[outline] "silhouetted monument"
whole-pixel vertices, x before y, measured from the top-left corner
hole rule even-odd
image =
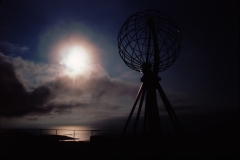
[[[163,71],[170,67],[176,59],[178,57],[181,45],[181,36],[177,24],[171,17],[164,13],[156,10],[146,10],[137,13],[131,16],[125,21],[118,34],[118,44],[119,54],[127,66],[136,71],[141,72],[145,75],[140,79],[142,83],[133,106],[123,130],[123,134],[125,134],[128,126],[140,98],[140,102],[134,124],[133,131],[135,134],[137,128],[142,107],[145,98],[144,120],[143,127],[143,132],[154,134],[161,132],[161,128],[160,117],[157,102],[156,91],[158,91],[176,132],[182,131],[181,125],[172,107],[159,82],[161,79],[158,75],[158,73]]]

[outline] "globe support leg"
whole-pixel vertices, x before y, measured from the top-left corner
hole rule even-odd
[[[143,87],[143,92],[142,93],[140,102],[137,115],[134,126],[134,128],[133,132],[136,133],[137,126],[139,119],[139,118],[141,111],[144,98],[145,94],[145,90],[146,91]]]
[[[161,129],[160,123],[160,119],[158,107],[157,103],[156,94],[156,89],[152,87],[154,86],[149,86],[148,90],[147,88],[146,99],[146,106],[147,114],[144,115],[148,117],[147,118],[148,130],[150,134],[159,133]],[[154,84],[149,84],[152,85]],[[145,120],[145,117],[144,118]]]
[[[152,134],[161,132],[161,128],[160,119],[157,102],[156,95],[156,87],[155,83],[147,82],[143,82],[136,99],[132,109],[130,113],[126,123],[124,127],[123,132],[122,134],[125,135],[126,133],[127,126],[128,126],[140,97],[141,97],[140,102],[138,109],[137,115],[135,121],[133,131],[133,133],[136,133],[137,127],[139,120],[141,112],[144,99],[145,97],[145,107],[144,120],[144,124],[143,129],[146,134],[146,130],[147,130]]]
[[[144,81],[141,86],[139,90],[138,94],[132,109],[129,115],[126,123],[124,127],[122,135],[125,135],[126,133],[127,128],[132,117],[134,111],[136,107],[139,100],[140,98],[140,103],[138,109],[137,114],[134,125],[133,132],[134,133],[136,133],[139,120],[141,112],[144,99],[145,97],[145,109],[144,116],[143,133],[147,133],[147,132],[152,135],[154,135],[162,132],[161,124],[160,121],[160,117],[157,102],[156,94],[156,90],[158,91],[165,107],[168,114],[173,125],[175,131],[177,132],[181,132],[182,128],[180,123],[170,103],[161,86],[159,82],[155,79],[154,81]]]
[[[157,89],[163,102],[165,107],[167,111],[171,121],[173,125],[176,132],[180,132],[182,131],[182,127],[172,107],[169,101],[162,88],[159,82],[158,81]]]
[[[129,116],[123,130],[123,133],[121,134],[125,135],[126,134],[126,130],[131,118],[136,106],[138,101],[143,89],[143,82],[142,85],[141,85],[137,96],[134,104]]]

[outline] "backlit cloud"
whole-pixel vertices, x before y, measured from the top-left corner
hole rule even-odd
[[[127,83],[117,79],[111,79],[104,71],[104,69],[99,66],[89,72],[92,72],[86,76],[84,75],[80,75],[73,78],[61,72],[65,69],[60,66],[56,66],[48,64],[38,64],[24,60],[18,57],[16,58],[5,56],[1,54],[0,58],[1,62],[1,93],[1,116],[6,117],[24,116],[30,114],[35,115],[48,114],[52,112],[60,113],[67,112],[71,112],[71,108],[88,107],[88,110],[93,110],[92,108],[101,107],[105,110],[115,110],[120,107],[117,106],[126,104],[126,101],[132,101],[138,88],[135,84]],[[118,105],[120,99],[124,99],[126,100]]]

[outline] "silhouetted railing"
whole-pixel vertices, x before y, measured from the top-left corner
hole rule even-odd
[[[9,129],[3,128],[5,129],[0,129],[0,131],[1,133],[5,131],[24,131],[32,134],[41,136],[44,135],[62,135],[67,136],[75,139],[72,140],[82,140],[86,141],[90,140],[90,137],[94,135],[99,135],[103,134],[112,135],[121,134],[121,131],[119,130],[80,130],[62,129]],[[66,133],[67,132],[69,133]]]

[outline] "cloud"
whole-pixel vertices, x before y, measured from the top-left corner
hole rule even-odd
[[[63,72],[64,68],[55,65],[36,63],[24,60],[19,57],[14,58],[0,54],[0,73],[1,77],[0,82],[1,92],[0,90],[1,98],[1,108],[0,117],[16,117],[30,115],[43,115],[55,113],[59,114],[70,113],[75,108],[83,108],[84,110],[93,111],[97,108],[101,108],[100,110],[112,111],[120,109],[124,111],[124,107],[120,107],[133,100],[138,89],[137,85],[131,83],[127,83],[117,79],[113,79],[109,77],[101,66],[92,69],[88,75],[79,75],[72,78]],[[120,102],[124,99],[124,102]]]
[[[0,51],[7,53],[9,53],[11,55],[16,55],[28,52],[30,49],[30,48],[26,46],[22,46],[9,43],[5,41],[6,42],[0,42]]]
[[[50,95],[50,91],[47,87],[43,86],[40,86],[36,88],[31,92],[26,92],[26,91],[23,86],[19,81],[14,71],[14,66],[9,62],[7,58],[2,55],[0,55],[0,69],[1,67],[0,74],[0,89],[1,87],[0,94],[1,98],[0,102],[1,106],[1,111],[0,115],[4,117],[13,116],[22,116],[31,113],[35,112],[36,113],[46,113],[52,110],[52,108],[48,108],[44,107],[44,104],[48,99]]]
[[[30,118],[26,118],[30,121],[37,121],[39,119],[35,117],[28,117]]]

